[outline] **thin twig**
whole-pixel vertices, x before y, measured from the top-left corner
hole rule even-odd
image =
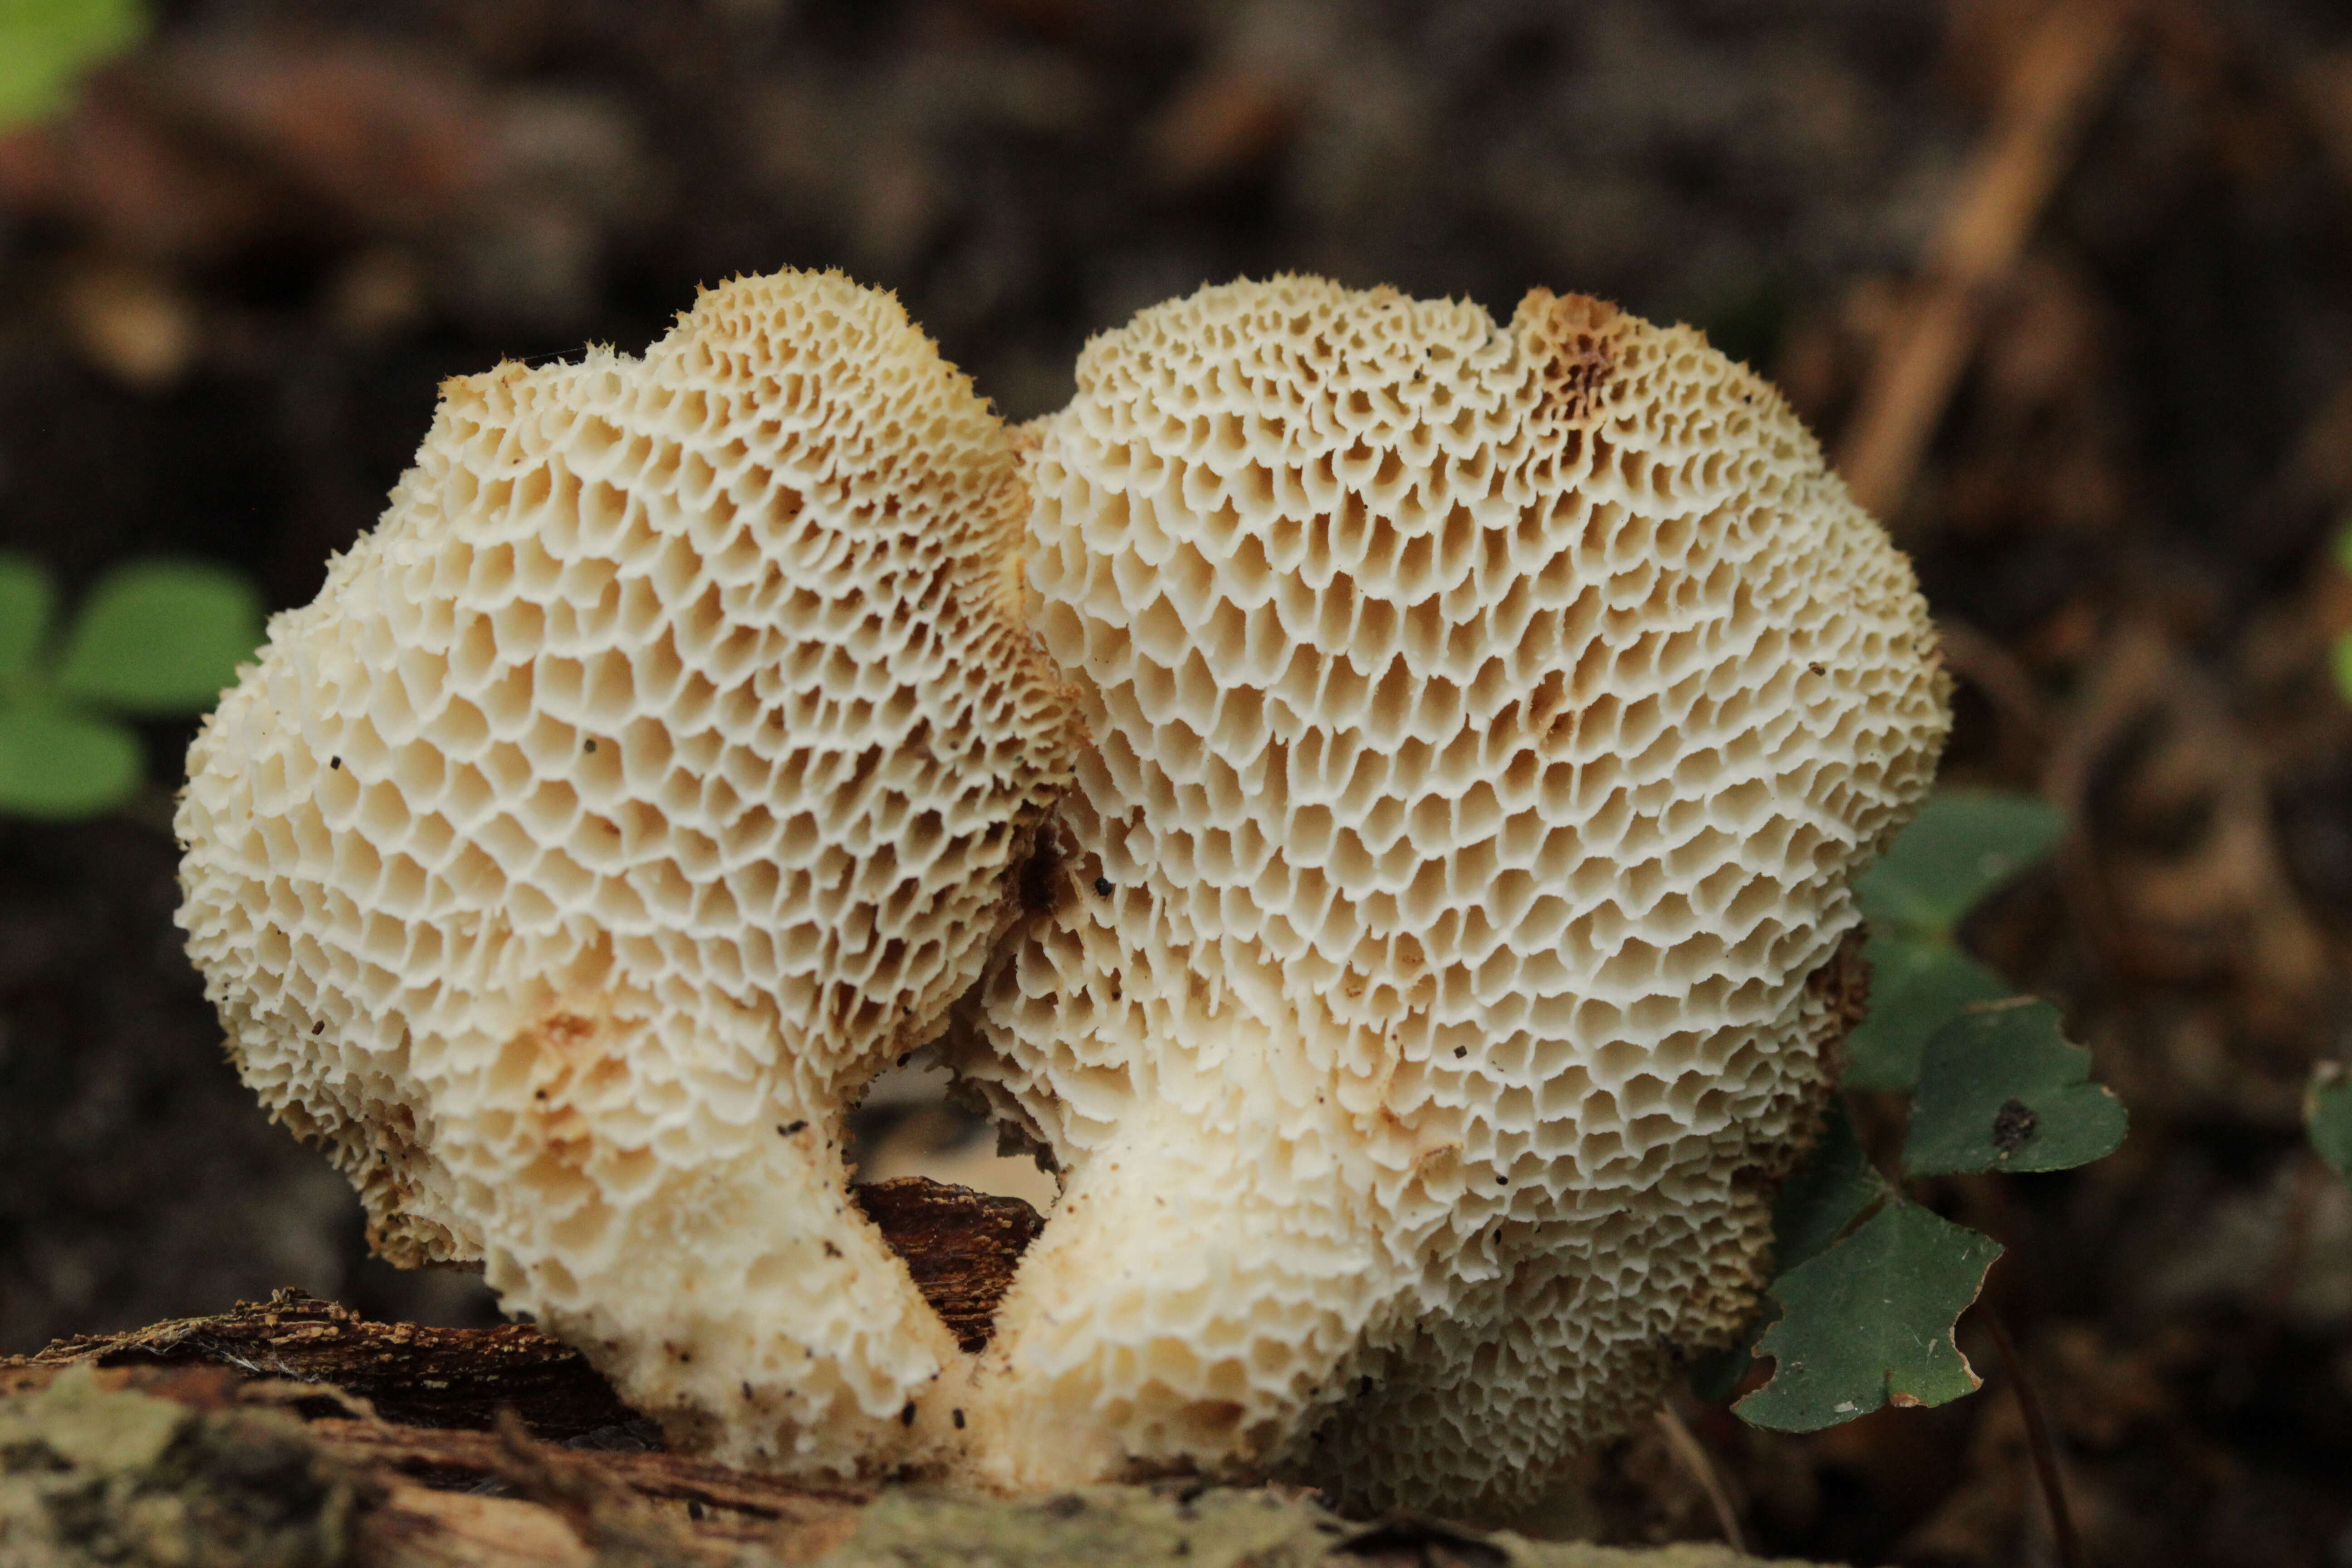
[[[1974,348],[1987,301],[2014,264],[2069,164],[2102,86],[2119,59],[2126,36],[2121,7],[2115,0],[2056,0],[2016,57],[1993,121],[1959,182],[1958,192],[1923,262],[1925,290],[1899,325],[1881,339],[1836,461],[1857,501],[1876,516],[1889,517],[1901,501]]]
[[[1979,1303],[1981,1314],[2023,1417],[2031,1454],[2052,1524],[2063,1568],[2089,1568],[2066,1500],[2053,1439],[2040,1398],[2015,1345],[1997,1312],[1989,1304]]]
[[[1745,1555],[1748,1550],[1738,1512],[1709,1452],[1670,1405],[1659,1407],[1655,1418],[1672,1451],[1699,1485],[1711,1505],[1724,1540],[1734,1551]]]
[[[2029,775],[2038,768],[2052,731],[2047,707],[2030,671],[2008,648],[1961,619],[1945,612],[1936,621],[1945,666],[1982,692],[2000,721],[2002,756],[2018,773]]]

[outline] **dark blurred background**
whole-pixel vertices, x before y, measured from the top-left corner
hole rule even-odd
[[[2352,20],[2327,0],[173,0],[144,43],[95,72],[63,115],[0,135],[0,544],[45,560],[70,594],[127,557],[187,554],[242,568],[277,608],[303,602],[376,510],[425,428],[441,377],[598,341],[641,349],[707,280],[794,264],[889,287],[1011,417],[1056,407],[1085,337],[1202,281],[1294,268],[1509,309],[1531,285],[1587,291],[1684,321],[1779,378],[1918,560],[1963,681],[1950,776],[2042,793],[2075,814],[2064,851],[1974,919],[1972,943],[2015,982],[2059,1000],[2135,1118],[2122,1154],[2072,1176],[1945,1180],[1927,1195],[2011,1247],[1990,1286],[2053,1411],[2094,1562],[2352,1567],[2352,1196],[2307,1151],[2296,1106],[2312,1065],[2352,1046],[2352,709],[2331,672],[2352,600],[2334,544],[2352,505]],[[193,727],[148,724],[156,789],[131,811],[71,826],[0,821],[0,1354],[301,1287],[381,1316],[465,1323],[492,1310],[465,1275],[401,1275],[366,1258],[356,1203],[237,1086],[176,936],[167,791]],[[2012,1394],[1973,1321],[1960,1336],[1990,1384],[1975,1398],[1793,1439],[1688,1412],[1765,1548],[1831,1560],[1983,1565],[2053,1562]],[[1690,1477],[1647,1436],[1608,1457],[1612,1531],[1631,1540],[1716,1532]]]

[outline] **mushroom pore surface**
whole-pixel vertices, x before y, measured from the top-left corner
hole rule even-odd
[[[479,1258],[504,1302],[579,1345],[676,1439],[739,1462],[840,1476],[902,1461],[905,1403],[960,1352],[872,1226],[846,1204],[841,1116],[873,1072],[938,1031],[1013,908],[1013,875],[1061,788],[1078,737],[1068,690],[1022,623],[1018,553],[1027,503],[1007,433],[893,300],[831,275],[785,274],[712,289],[641,360],[594,350],[583,362],[456,378],[380,525],[334,564],[316,603],[275,619],[268,646],[201,732],[177,826],[185,849],[182,921],[245,1078],[292,1129],[322,1141],[363,1195],[376,1247],[400,1263]]]
[[[186,928],[243,1072],[283,1119],[335,1152],[396,1261],[481,1258],[502,1298],[580,1345],[685,1446],[814,1478],[909,1469],[1008,1491],[1168,1471],[1315,1481],[1353,1505],[1505,1511],[1547,1490],[1565,1457],[1652,1410],[1677,1350],[1725,1342],[1754,1307],[1774,1184],[1812,1135],[1853,993],[1852,879],[1924,795],[1948,719],[1929,625],[1909,569],[1772,389],[1692,333],[1538,291],[1501,328],[1480,309],[1292,278],[1202,289],[1089,344],[1073,402],[1013,441],[891,301],[835,278],[787,274],[713,290],[648,354],[458,379],[383,521],[292,615],[198,740],[183,816]],[[961,1352],[845,1193],[841,1111],[880,1064],[930,1038],[1001,1118],[1055,1159],[1066,1185],[976,1355]]]
[[[1093,742],[1057,817],[1067,845],[1061,886],[1000,945],[959,1035],[954,1064],[1067,1173],[1063,1200],[1002,1308],[975,1388],[993,1435],[982,1468],[1001,1485],[1039,1487],[1140,1468],[1295,1476],[1360,1505],[1507,1510],[1545,1490],[1565,1454],[1625,1429],[1656,1405],[1675,1349],[1725,1343],[1754,1307],[1774,1181],[1813,1133],[1852,985],[1838,954],[1858,921],[1848,882],[1924,795],[1948,720],[1930,626],[1909,569],[1772,388],[1685,329],[1661,330],[1591,300],[1531,293],[1506,329],[1477,308],[1289,278],[1215,288],[1152,310],[1087,346],[1074,402],[1038,426],[1029,573],[1033,625],[1077,688]]]

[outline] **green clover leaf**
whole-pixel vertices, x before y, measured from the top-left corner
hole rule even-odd
[[[2340,1063],[2324,1062],[2315,1067],[2305,1100],[2305,1118],[2309,1137],[2317,1154],[2337,1173],[2352,1180],[2352,1077]]]
[[[68,820],[93,816],[121,805],[136,792],[144,768],[137,738],[122,726],[102,718],[33,702],[0,709],[0,813],[43,820]]]
[[[2047,1172],[2072,1168],[2105,1156],[2120,1145],[2126,1130],[2127,1113],[2112,1091],[2090,1080],[2091,1052],[2064,1039],[2057,1009],[2046,1003],[2019,998],[1972,1007],[1935,1032],[1924,1054],[1904,1156],[1906,1173],[1914,1176],[1990,1171]]]
[[[1972,1392],[1981,1384],[1952,1339],[1957,1318],[1977,1299],[1989,1268],[2003,1251],[1998,1243],[1907,1201],[1888,1202],[1861,1227],[1779,1279],[1770,1291],[1781,1315],[1765,1332],[1757,1351],[1776,1363],[1770,1381],[1733,1407],[1752,1425],[1786,1432],[1809,1432],[1846,1422],[1891,1404],[1904,1406],[1940,1405]]]
[[[1873,972],[1871,1013],[1846,1038],[1848,1087],[1900,1089],[1914,1083],[1927,1037],[1963,1006],[2012,995],[2014,988],[1963,951],[1956,939],[1958,922],[1983,897],[2047,853],[2064,831],[2064,814],[2033,797],[1984,790],[1945,789],[1931,795],[1916,819],[1856,883],[1856,898],[1870,925],[1865,952]]]
[[[136,43],[148,28],[148,16],[140,0],[0,0],[0,132],[49,116],[66,106],[74,80],[87,68]]]
[[[261,602],[251,584],[233,571],[200,563],[162,561],[135,563],[110,573],[92,588],[68,633],[55,679],[60,693],[133,716],[169,716],[205,710],[236,678],[238,666],[252,658],[262,637]]]
[[[47,635],[54,612],[54,590],[47,574],[37,563],[19,553],[0,553],[0,682],[16,682],[31,675]]]

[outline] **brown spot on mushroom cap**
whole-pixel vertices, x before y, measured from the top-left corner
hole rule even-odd
[[[1475,306],[1292,278],[1214,288],[1152,310],[1087,346],[1072,405],[1040,426],[1030,567],[1037,632],[1077,681],[1093,746],[1060,813],[1081,876],[1114,883],[1120,899],[1068,900],[992,962],[962,1069],[1071,1173],[1064,1201],[1000,1312],[990,1392],[1012,1434],[994,1474],[1038,1487],[1083,1479],[1107,1457],[1227,1474],[1286,1470],[1365,1506],[1512,1506],[1571,1447],[1618,1432],[1653,1407],[1667,1368],[1659,1345],[1720,1343],[1751,1304],[1768,1216],[1751,1173],[1804,1137],[1850,998],[1843,983],[1812,984],[1856,922],[1849,881],[1924,794],[1948,720],[1929,626],[1906,563],[1852,501],[1777,394],[1685,329],[1660,330],[1594,300],[1533,293],[1504,330]],[[1339,1412],[1316,1393],[1376,1373],[1378,1393]]]
[[[788,273],[711,289],[642,360],[595,349],[576,363],[456,377],[379,527],[334,564],[318,601],[274,621],[269,647],[198,737],[182,812],[184,925],[246,1078],[287,1121],[326,1142],[362,1193],[379,1244],[400,1262],[479,1257],[504,1300],[574,1342],[679,1439],[740,1460],[843,1474],[905,1451],[898,1411],[956,1352],[895,1257],[848,1202],[838,1145],[773,1130],[833,1119],[876,1069],[935,1033],[1013,910],[1015,858],[1066,783],[1078,734],[1069,691],[1022,622],[1019,555],[1028,499],[1004,428],[892,300],[836,276]]]
[[[1558,297],[1538,289],[1522,302],[1521,318],[1543,318],[1540,340],[1549,355],[1538,374],[1545,402],[1537,417],[1571,426],[1582,425],[1616,370],[1615,340],[1620,311],[1612,304],[1582,295]]]

